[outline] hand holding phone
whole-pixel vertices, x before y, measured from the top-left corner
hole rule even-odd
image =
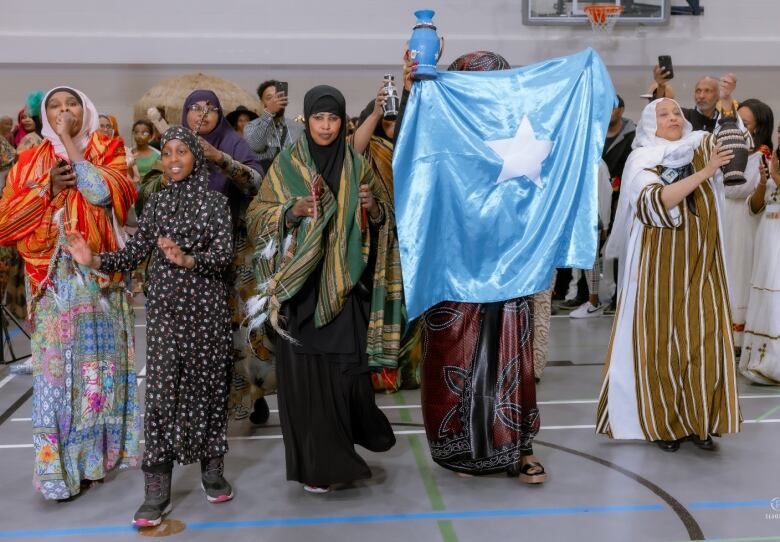
[[[61,158],[54,167],[50,171],[50,183],[52,196],[56,196],[60,192],[66,189],[75,187],[76,183],[76,177],[67,161]]]
[[[286,82],[277,82],[274,86],[275,94],[265,102],[265,109],[271,114],[275,116],[282,113],[288,104],[287,93],[288,87]]]
[[[661,70],[663,78],[667,81],[673,79],[674,73],[671,56],[667,55],[662,55],[658,57],[658,65]]]

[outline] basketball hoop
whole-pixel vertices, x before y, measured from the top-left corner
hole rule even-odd
[[[622,5],[604,3],[588,4],[583,8],[590,22],[594,32],[611,33],[611,32],[624,9]]]

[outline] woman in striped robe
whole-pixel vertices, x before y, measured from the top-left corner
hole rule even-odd
[[[607,248],[608,255],[626,262],[620,287],[619,302],[606,362],[597,415],[597,431],[617,439],[642,439],[655,442],[666,451],[677,451],[681,441],[689,438],[702,449],[715,449],[711,436],[739,431],[740,420],[729,299],[724,266],[720,219],[723,194],[719,168],[731,160],[733,152],[716,147],[713,135],[691,129],[675,100],[659,99],[648,105],[642,114],[632,152],[625,167],[616,224],[627,237],[613,236]]]

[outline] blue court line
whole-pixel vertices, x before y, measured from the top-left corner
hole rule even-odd
[[[280,518],[236,521],[191,523],[186,525],[189,530],[203,530],[260,527],[281,527],[346,524],[434,520],[432,521],[496,518],[511,518],[535,516],[552,516],[572,514],[657,511],[666,510],[663,504],[649,504],[647,505],[606,505],[548,508],[502,509],[494,510],[444,511],[422,513],[292,518]],[[135,527],[127,526],[90,527],[42,530],[0,531],[0,539],[89,535],[136,532]],[[687,505],[691,509],[711,509],[769,507],[770,500],[760,500],[721,502],[713,501],[692,502]]]
[[[653,511],[661,511],[666,508],[660,504],[642,505],[589,506],[573,507],[462,511],[448,511],[408,514],[396,514],[349,516],[290,518],[216,522],[190,523],[185,527],[189,530],[202,530],[259,527],[278,527],[389,522],[424,520],[444,520],[561,515],[566,514]],[[0,539],[88,535],[133,532],[137,530],[131,526],[108,526],[62,529],[36,530],[0,531]]]

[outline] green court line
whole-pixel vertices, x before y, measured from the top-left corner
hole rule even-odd
[[[428,460],[428,455],[418,435],[409,435],[408,440],[414,456],[417,467],[428,497],[433,511],[445,511],[446,509],[441,493],[436,482]],[[443,542],[459,542],[451,520],[439,520],[437,523]],[[401,423],[412,423],[412,418],[408,409],[399,409],[399,415]],[[401,406],[407,406],[402,391],[398,391],[397,393],[393,394],[396,405]]]
[[[768,417],[778,411],[780,411],[780,405],[778,405],[756,418],[757,423],[758,422]]]

